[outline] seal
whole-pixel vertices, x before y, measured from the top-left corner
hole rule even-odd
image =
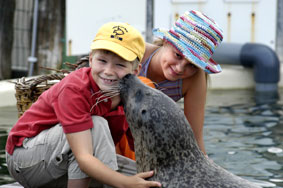
[[[217,187],[222,188],[255,188],[259,187],[251,182],[231,173],[205,157],[197,145],[193,132],[185,116],[183,111],[176,102],[160,91],[147,86],[143,83],[134,75],[127,75],[119,82],[120,94],[127,120],[134,139],[135,153],[136,157],[137,171],[142,172],[154,170],[155,174],[150,180],[158,181],[166,188],[213,188]]]

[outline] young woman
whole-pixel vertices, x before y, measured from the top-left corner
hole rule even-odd
[[[142,63],[142,68],[139,75],[147,77],[155,83],[155,87],[165,93],[175,101],[177,101],[184,97],[184,113],[192,128],[198,144],[203,153],[206,155],[203,138],[203,128],[205,107],[207,87],[207,74],[216,73],[221,72],[221,67],[210,58],[216,48],[221,42],[223,38],[222,31],[216,23],[210,18],[198,11],[188,11],[178,19],[170,30],[154,29],[153,34],[161,40],[161,45],[151,44],[146,44],[146,51]]]

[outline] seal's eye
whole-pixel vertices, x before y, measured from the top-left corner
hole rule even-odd
[[[142,115],[145,115],[146,114],[146,110],[142,110],[141,114],[142,112]]]

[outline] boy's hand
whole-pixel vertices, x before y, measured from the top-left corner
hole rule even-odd
[[[154,172],[152,171],[148,171],[150,172],[144,172],[137,174],[134,176],[130,176],[130,181],[128,182],[127,183],[126,187],[133,188],[131,187],[140,188],[144,188],[157,187],[161,187],[161,183],[154,181],[146,181],[145,179],[150,177],[153,176]]]

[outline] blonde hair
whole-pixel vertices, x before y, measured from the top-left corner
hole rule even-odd
[[[94,49],[96,50],[92,50],[90,54],[90,56],[92,56],[98,51],[100,51],[104,53],[110,53],[120,57],[119,55],[111,51],[102,49]],[[136,60],[130,61],[129,62],[133,64],[133,70],[137,69],[140,62],[138,58],[134,59]]]
[[[156,38],[153,42],[153,44],[161,47],[162,45],[163,47],[164,41],[164,40],[160,38]]]

